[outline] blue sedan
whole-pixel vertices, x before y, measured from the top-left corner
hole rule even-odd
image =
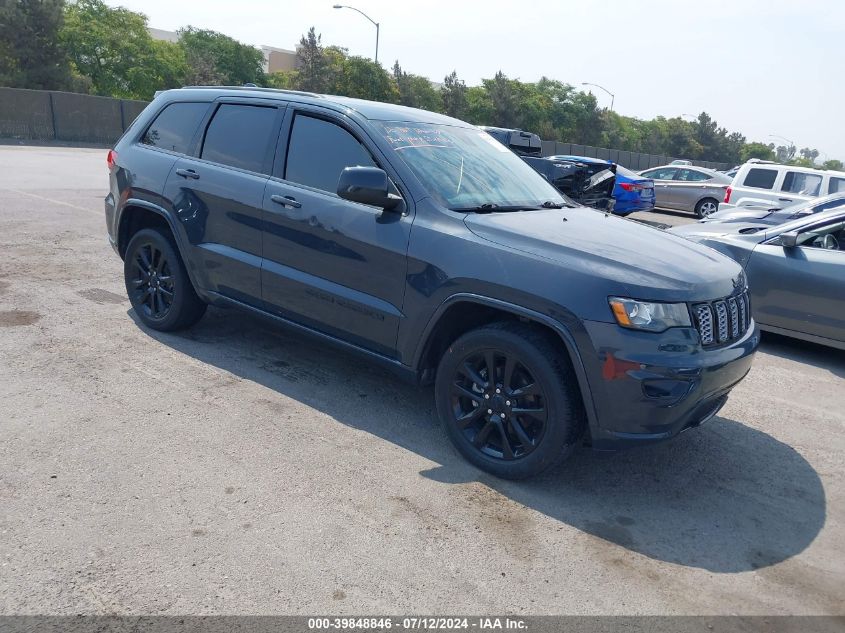
[[[652,179],[646,178],[618,164],[616,171],[616,180],[612,194],[614,201],[613,214],[624,216],[637,211],[648,211],[654,208],[655,204],[654,183]],[[611,161],[587,157],[564,155],[557,155],[550,158],[565,160],[569,160],[586,163],[613,165]]]

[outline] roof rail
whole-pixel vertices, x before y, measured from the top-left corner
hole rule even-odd
[[[289,94],[319,98],[325,96],[320,94],[303,91],[251,86],[247,85],[243,86],[214,86],[204,85],[202,86],[183,86],[182,89],[236,90],[249,91],[255,91],[268,92],[282,94]]]

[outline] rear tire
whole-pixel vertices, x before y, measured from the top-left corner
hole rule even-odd
[[[204,315],[207,305],[197,296],[171,236],[158,229],[143,229],[134,234],[127,247],[124,260],[124,274],[127,293],[136,315],[147,326],[158,331],[172,331],[190,327]]]
[[[719,203],[718,201],[712,198],[706,198],[698,202],[694,210],[697,217],[702,218],[702,219],[707,217],[718,211]]]
[[[536,475],[566,458],[574,449],[585,427],[582,402],[574,373],[568,359],[561,351],[561,342],[537,327],[521,323],[502,322],[474,330],[461,337],[446,350],[439,364],[435,382],[435,397],[438,413],[447,435],[465,458],[481,469],[505,479],[520,479]]]

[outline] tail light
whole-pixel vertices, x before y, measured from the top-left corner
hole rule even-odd
[[[116,166],[117,157],[117,153],[113,150],[109,150],[107,157],[107,163],[109,170],[113,170]]]
[[[645,188],[643,184],[630,183],[624,182],[626,183],[619,183],[622,188],[626,191],[641,191]]]
[[[724,203],[729,203],[730,201],[731,196],[732,192],[732,187],[728,186],[725,192]]]

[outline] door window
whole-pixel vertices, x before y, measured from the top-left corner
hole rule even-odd
[[[799,234],[797,242],[799,246],[831,250],[845,251],[845,223],[841,219],[825,225]]]
[[[765,189],[772,189],[778,174],[777,170],[772,169],[752,168],[747,173],[743,183],[744,186]]]
[[[672,180],[678,170],[674,167],[668,167],[664,168],[659,168],[643,172],[642,175],[655,180]]]
[[[829,195],[831,193],[845,192],[845,178],[841,178],[831,177],[829,182],[828,191]]]
[[[708,174],[694,170],[688,169],[680,169],[675,177],[675,180],[682,181],[705,181],[711,178]]]
[[[340,126],[325,120],[297,113],[294,119],[289,142],[284,179],[331,193],[336,193],[338,180],[344,168],[354,166],[377,166],[366,148],[349,132]]]
[[[209,103],[195,103],[181,102],[170,104],[163,109],[148,128],[142,138],[140,143],[184,154],[189,152],[189,145],[202,119],[209,107]]]
[[[260,173],[269,173],[265,166],[269,146],[277,112],[277,108],[246,105],[224,104],[219,107],[207,129],[201,155],[202,159],[238,168]]]
[[[822,175],[791,171],[786,173],[781,191],[802,195],[817,196],[819,193],[822,180]]]

